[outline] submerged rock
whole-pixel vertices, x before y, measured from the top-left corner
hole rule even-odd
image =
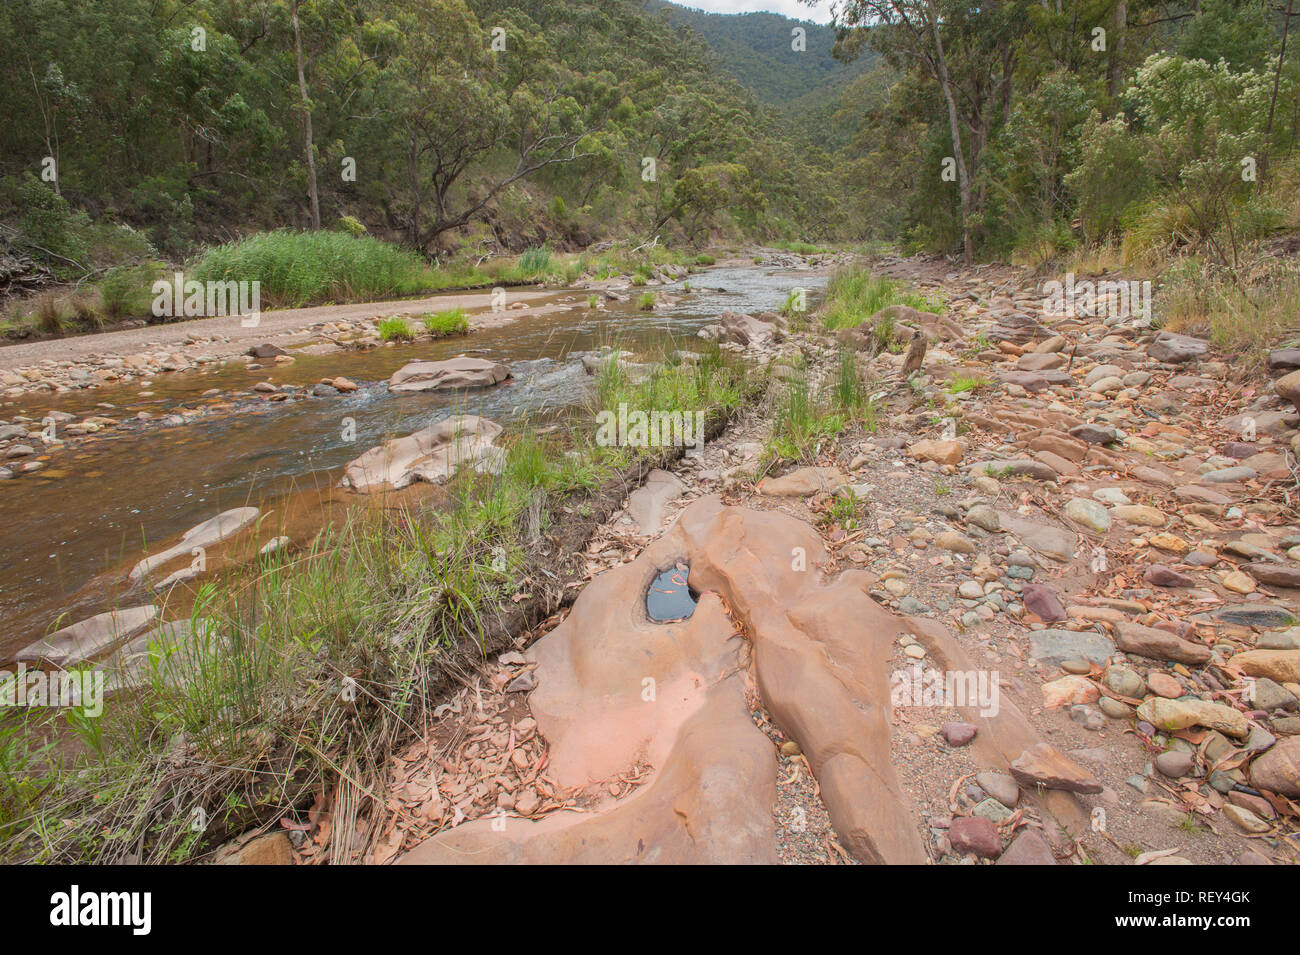
[[[183,533],[178,543],[168,549],[148,557],[137,563],[128,574],[129,579],[137,581],[149,575],[154,570],[178,558],[191,555],[193,549],[211,546],[233,536],[257,519],[260,512],[257,507],[241,507],[225,511]]]
[[[102,613],[73,624],[27,646],[18,652],[15,659],[22,662],[44,661],[57,666],[68,666],[85,661],[134,636],[150,625],[157,616],[157,609],[153,604]]]

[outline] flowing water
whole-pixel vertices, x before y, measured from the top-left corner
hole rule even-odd
[[[245,504],[288,511],[294,494],[328,498],[346,463],[387,438],[412,432],[456,411],[486,416],[506,426],[523,417],[545,420],[587,400],[592,380],[582,369],[580,356],[604,345],[653,351],[700,348],[696,331],[726,309],[753,312],[779,308],[792,288],[823,289],[826,277],[810,272],[776,272],[755,268],[719,268],[691,276],[692,292],[667,308],[641,312],[630,303],[588,310],[585,292],[559,293],[555,300],[573,302],[574,310],[543,315],[520,312],[515,321],[455,339],[367,351],[315,355],[296,352],[294,364],[249,371],[242,362],[231,362],[208,371],[159,375],[143,399],[138,385],[98,389],[20,402],[23,412],[35,418],[52,409],[88,413],[101,401],[114,407],[95,412],[132,423],[82,447],[58,452],[45,470],[0,484],[0,521],[5,542],[0,552],[0,661],[44,633],[115,605],[147,601],[147,592],[127,593],[124,572],[147,551],[167,546],[184,531],[220,511]],[[385,380],[409,360],[446,358],[464,353],[503,361],[514,379],[498,388],[465,393],[389,394]],[[259,381],[310,386],[322,378],[343,375],[360,384],[359,391],[334,397],[272,402],[229,397]],[[234,400],[232,410],[171,427],[157,425],[156,419],[178,410]],[[132,421],[139,410],[156,416],[150,427]],[[355,441],[345,441],[345,418],[354,421]],[[653,290],[677,295],[681,286],[662,286]]]

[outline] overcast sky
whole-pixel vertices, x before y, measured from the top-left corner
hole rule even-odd
[[[797,0],[671,0],[681,6],[721,13],[735,13],[759,11],[768,11],[782,14],[797,19],[825,23],[830,19],[830,0],[820,0],[817,6],[811,8]]]

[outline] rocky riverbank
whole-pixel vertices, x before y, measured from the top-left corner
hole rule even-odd
[[[906,356],[884,352],[868,359],[889,411],[875,434],[848,432],[808,465],[753,481],[768,429],[761,412],[637,492],[588,549],[589,580],[569,615],[548,625],[529,651],[505,653],[485,675],[492,692],[415,747],[394,775],[394,814],[376,861],[844,861],[1033,864],[1295,863],[1300,787],[1300,632],[1293,444],[1300,419],[1268,383],[1241,382],[1204,341],[1158,334],[1126,315],[1079,316],[1048,313],[1035,281],[1008,269],[960,272],[899,260],[883,268],[945,295],[959,334],[936,330],[920,374],[907,385],[896,374]],[[699,607],[686,623],[655,626],[636,608],[656,569],[673,560],[686,562]],[[813,376],[831,377],[837,348],[816,333],[792,339]],[[643,697],[647,679],[671,690],[668,706]],[[952,674],[972,680],[969,699],[952,698]],[[843,693],[847,708],[835,719],[827,708]],[[851,519],[837,503],[851,497],[859,506]]]

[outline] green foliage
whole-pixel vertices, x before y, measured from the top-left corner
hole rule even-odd
[[[367,234],[366,226],[358,219],[349,215],[345,215],[340,217],[336,225],[339,230],[354,237],[359,237]]]
[[[519,256],[515,267],[514,274],[519,280],[526,281],[539,279],[547,275],[551,267],[551,250],[547,247],[531,247]]]
[[[435,337],[443,337],[466,334],[469,330],[469,322],[463,308],[457,307],[452,309],[423,315],[422,321],[426,330]]]
[[[404,316],[391,316],[381,319],[377,326],[380,337],[383,341],[409,341],[414,339],[414,333]]]
[[[913,291],[909,291],[905,285],[873,274],[866,267],[854,266],[837,271],[828,283],[823,312],[823,323],[831,330],[857,326],[885,307],[896,304],[904,305],[924,311],[939,312],[942,306]]]
[[[415,254],[369,236],[357,237],[337,232],[299,232],[279,231],[255,235],[209,250],[190,266],[191,277],[199,281],[259,281],[263,307],[278,308],[351,300],[376,300],[418,293],[434,287],[437,279]]]
[[[157,265],[123,266],[110,270],[100,282],[98,287],[101,296],[103,313],[109,318],[118,319],[149,314],[151,303],[149,288],[163,271]]]
[[[89,219],[84,213],[75,212],[64,197],[56,193],[50,185],[29,174],[19,184],[17,199],[21,213],[18,223],[19,232],[18,245],[39,261],[43,262],[58,274],[70,277],[85,273],[89,249],[87,234]]]

